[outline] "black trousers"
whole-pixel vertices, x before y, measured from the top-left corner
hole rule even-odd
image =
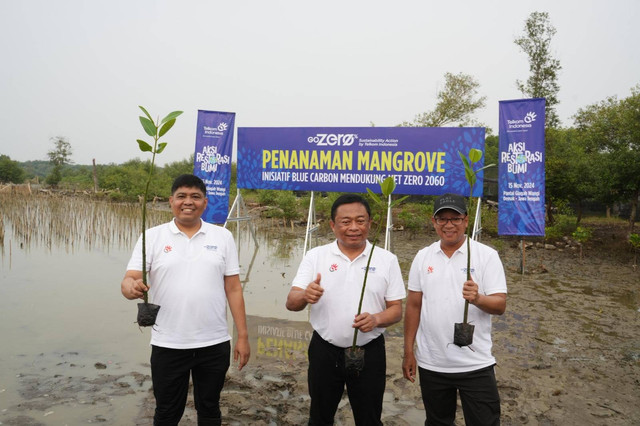
[[[184,412],[189,386],[189,377],[192,376],[195,406],[198,416],[198,425],[221,425],[221,413],[219,405],[220,395],[230,363],[230,341],[212,346],[193,349],[174,349],[152,346],[151,365],[153,389],[156,402],[154,421],[154,426],[173,426],[178,424]]]
[[[386,379],[386,361],[385,344],[383,335],[363,346],[365,353],[365,359],[364,368],[356,378],[347,374],[344,364],[344,349],[326,342],[314,331],[308,350],[309,361],[308,378],[308,384],[311,401],[309,425],[333,425],[336,411],[343,394],[346,385],[348,396],[356,425],[382,425],[381,418],[383,401]]]
[[[426,412],[425,426],[450,426],[454,424],[456,411],[457,393],[459,391],[466,426],[496,426],[500,424],[500,402],[493,365],[476,371],[461,373],[441,373],[419,368],[420,385],[422,397]]]

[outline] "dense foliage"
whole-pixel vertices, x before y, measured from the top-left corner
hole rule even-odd
[[[0,155],[0,182],[13,183],[22,183],[24,179],[25,171],[20,167],[19,162],[11,160],[9,156],[4,155]]]

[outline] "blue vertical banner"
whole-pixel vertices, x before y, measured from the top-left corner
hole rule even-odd
[[[499,101],[499,175],[498,190],[499,196],[498,235],[545,236],[545,98],[534,98],[530,99]]]
[[[229,204],[229,191],[231,175],[231,160],[232,156],[235,113],[198,110],[194,162],[194,174],[203,180],[207,188],[207,196],[208,204],[202,217],[205,221],[216,224],[224,223],[227,219]]]

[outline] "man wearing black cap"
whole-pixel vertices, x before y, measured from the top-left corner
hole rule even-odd
[[[416,372],[420,377],[420,384],[428,425],[454,425],[456,409],[457,392],[459,391],[466,425],[500,425],[500,403],[494,371],[495,359],[491,352],[491,315],[501,315],[505,312],[507,287],[503,266],[496,251],[489,247],[474,240],[470,240],[471,262],[471,280],[467,280],[467,248],[465,231],[469,220],[464,197],[454,194],[446,194],[437,198],[434,204],[434,213],[431,220],[440,240],[420,250],[412,263],[408,283],[409,291],[404,322],[405,336],[403,368],[404,377],[414,383]],[[460,347],[453,344],[454,324],[463,321],[465,300],[469,301],[468,322],[475,326],[472,345]]]

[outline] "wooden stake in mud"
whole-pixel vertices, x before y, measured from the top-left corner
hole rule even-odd
[[[521,244],[522,253],[522,257],[521,266],[522,264],[521,270],[521,274],[524,275],[525,273],[525,262],[526,258],[525,245],[524,237],[522,237]]]

